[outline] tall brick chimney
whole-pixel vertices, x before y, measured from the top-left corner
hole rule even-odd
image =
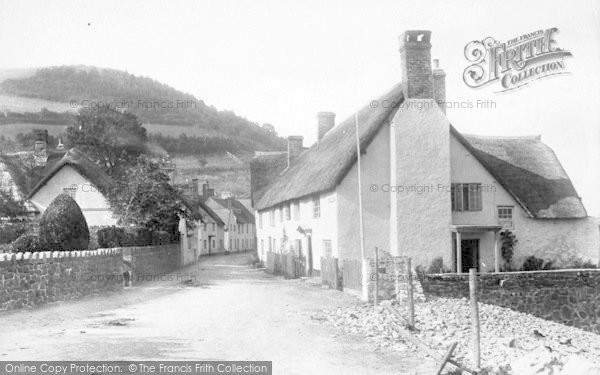
[[[405,99],[413,98],[424,99],[433,99],[433,79],[431,65],[431,45],[430,41],[431,31],[423,30],[407,30],[400,37],[400,46],[401,64],[403,79],[403,89]]]
[[[332,129],[335,125],[335,113],[331,112],[317,112],[318,126],[318,136],[317,140],[320,141],[327,132]]]
[[[47,162],[47,153],[48,137],[48,133],[47,129],[35,129],[34,132],[34,153],[33,151],[34,158],[34,162],[36,166],[41,167],[45,166]]]
[[[303,149],[303,137],[301,136],[289,136],[288,139],[288,168],[292,165],[293,161],[302,153]]]
[[[439,68],[439,60],[434,58],[433,63],[434,67],[433,72],[433,91],[434,99],[439,106],[442,112],[446,113],[446,108],[445,101],[446,103],[445,80],[445,74],[444,70]]]

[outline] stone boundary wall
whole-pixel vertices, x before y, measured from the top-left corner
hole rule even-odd
[[[179,243],[176,244],[138,247],[131,247],[123,248],[123,258],[125,265],[125,271],[131,271],[131,283],[136,284],[146,281],[151,281],[156,280],[158,276],[166,274],[180,267],[181,265],[181,251]]]
[[[600,334],[600,269],[582,269],[578,270],[565,270],[495,273],[478,274],[478,293],[480,302],[508,308],[560,323],[577,327],[589,331]],[[419,277],[425,296],[436,296],[462,298],[469,298],[468,274],[440,274],[424,275],[420,274]]]
[[[36,306],[50,302],[69,300],[100,292],[121,290],[123,286],[122,272],[123,262],[121,249],[99,249],[88,251],[20,253],[10,253],[0,254],[0,310],[8,310]]]

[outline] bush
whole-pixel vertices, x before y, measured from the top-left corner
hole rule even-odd
[[[442,257],[437,257],[432,260],[432,261],[427,271],[427,273],[431,274],[442,273],[446,273],[451,272],[450,269],[444,266],[443,259]]]
[[[43,214],[40,223],[40,239],[48,246],[48,250],[57,251],[86,250],[89,244],[89,232],[86,220],[80,208],[75,201],[69,195],[61,194],[54,199]]]
[[[584,260],[580,258],[575,258],[568,266],[568,268],[577,269],[593,269],[597,268],[597,265],[593,263],[589,260]]]
[[[141,246],[162,245],[171,243],[171,235],[165,231],[158,231],[154,232],[146,228],[140,227],[128,227],[126,228],[113,226],[111,227],[103,228],[97,231],[98,242],[98,246],[102,248],[127,247],[134,246]]]
[[[26,233],[28,229],[32,224],[25,222],[21,222],[19,223],[8,223],[0,226],[0,244],[8,244],[14,241],[22,235]]]
[[[544,259],[533,256],[530,256],[525,259],[521,270],[526,271],[549,270],[557,269],[553,261],[544,261]]]
[[[157,231],[152,233],[152,241],[153,245],[165,245],[171,243],[171,234],[165,231]]]
[[[22,252],[20,253],[29,252],[38,252],[47,250],[40,239],[40,237],[34,234],[24,234],[17,238],[12,245],[13,252]]]
[[[109,248],[122,247],[127,246],[127,237],[124,228],[113,226],[111,227],[103,228],[97,231],[97,236],[98,246],[101,248]]]

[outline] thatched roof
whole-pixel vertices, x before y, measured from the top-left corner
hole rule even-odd
[[[281,174],[261,196],[255,203],[256,208],[260,210],[268,208],[292,199],[296,199],[332,189],[342,180],[357,160],[356,145],[355,116],[353,115],[332,129],[316,144],[299,156],[292,166]],[[399,84],[378,100],[378,105],[375,109],[368,105],[361,109],[358,113],[359,133],[361,145],[361,150],[365,150],[382,126],[390,121],[403,101],[402,86]]]
[[[264,153],[254,156],[250,162],[251,180],[251,201],[252,205],[255,205],[269,187],[276,179],[287,167],[287,152],[275,152],[271,153]]]
[[[225,224],[224,223],[216,212],[212,210],[212,208],[208,206],[208,205],[201,201],[199,201],[198,204],[200,212],[202,215],[204,213],[211,218],[218,224],[216,225],[222,226]],[[203,217],[202,222],[205,222]]]
[[[29,200],[42,187],[61,169],[65,166],[70,166],[87,179],[102,193],[106,195],[113,182],[112,178],[105,173],[100,166],[97,165],[82,152],[75,148],[72,148],[57,162],[53,165],[50,169],[31,191],[28,196]]]
[[[255,222],[254,216],[241,202],[236,199],[232,198],[226,198],[224,199],[215,197],[211,197],[209,201],[215,202],[217,206],[220,206],[220,208],[227,210],[231,209],[231,213],[235,216],[237,224],[254,224]],[[225,217],[223,221],[228,221]]]
[[[554,152],[546,145],[542,143],[539,136],[519,137],[489,137],[470,135],[462,135],[455,129],[451,128],[453,133],[457,138],[513,197],[530,216],[541,219],[568,218],[582,218],[588,215],[573,185]]]
[[[28,173],[27,169],[20,157],[16,155],[0,155],[0,161],[5,167],[4,169],[8,172],[12,180],[16,186],[20,194],[24,196],[28,194],[30,189],[30,185]]]

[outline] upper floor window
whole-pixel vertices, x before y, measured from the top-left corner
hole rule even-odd
[[[508,229],[512,229],[513,227],[513,207],[511,206],[498,206],[497,209],[499,222],[504,228]]]
[[[292,204],[293,215],[293,219],[296,220],[300,220],[300,203],[301,202],[297,201]]]
[[[451,199],[452,211],[482,211],[482,206],[481,183],[455,183],[451,185]]]
[[[275,224],[275,213],[274,209],[273,209],[269,211],[269,220],[270,226],[274,226]]]
[[[259,228],[262,229],[263,227],[263,213],[258,213]]]
[[[284,204],[284,218],[285,220],[289,220],[291,219],[290,212],[290,205],[288,202],[285,206]]]
[[[216,228],[215,227],[215,223],[212,223],[211,225],[213,233],[214,232]]]
[[[313,197],[313,216],[314,218],[318,218],[321,216],[320,203],[320,196],[317,196]]]

